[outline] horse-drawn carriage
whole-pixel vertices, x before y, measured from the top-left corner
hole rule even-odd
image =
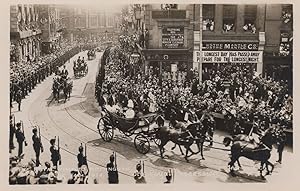
[[[87,54],[88,60],[92,60],[96,58],[96,50],[94,49],[92,49],[88,51]]]
[[[143,154],[149,153],[150,147],[150,141],[154,141],[155,144],[159,147],[161,156],[163,159],[163,154],[165,150],[164,146],[170,141],[174,143],[179,146],[181,153],[184,155],[180,146],[184,146],[186,150],[185,158],[188,162],[188,157],[192,155],[200,152],[203,159],[203,144],[206,139],[206,134],[210,125],[205,120],[202,126],[200,122],[183,125],[184,130],[179,130],[169,126],[164,126],[164,120],[162,116],[158,113],[153,113],[144,115],[136,118],[130,119],[123,118],[116,114],[108,111],[104,108],[104,115],[99,119],[97,127],[100,135],[104,141],[109,142],[113,139],[114,134],[114,130],[117,129],[125,135],[129,137],[129,136],[136,135],[134,139],[134,145],[137,151]],[[199,148],[198,152],[192,152],[191,147],[195,142]],[[154,122],[158,123],[156,127],[150,128],[150,125],[154,123]],[[191,155],[188,153],[192,153]]]
[[[52,89],[53,94],[53,98],[57,101],[59,102],[60,98],[59,99],[61,92],[62,92],[64,96],[64,100],[66,103],[67,98],[70,98],[70,95],[72,91],[73,85],[73,81],[69,81],[71,80],[68,78],[56,77],[58,78],[54,78]]]
[[[78,77],[85,76],[88,72],[88,67],[86,62],[82,62],[81,64],[80,62],[75,64],[74,63],[73,70],[75,78],[80,78]]]
[[[159,114],[157,113],[152,113],[138,117],[130,119],[124,118],[120,116],[115,113],[110,112],[106,109],[104,109],[104,115],[99,119],[97,127],[101,137],[104,141],[109,142],[113,139],[115,129],[117,129],[126,136],[129,137],[135,135],[134,141],[134,145],[137,151],[143,154],[149,153],[150,147],[150,141],[154,141],[157,144],[159,144],[159,140],[155,136],[155,130],[150,128],[150,125],[155,122]]]

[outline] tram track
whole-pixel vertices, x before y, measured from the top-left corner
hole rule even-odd
[[[65,110],[71,118],[84,127],[94,132],[95,133],[99,134],[97,130],[92,129],[79,120],[74,117],[68,110],[66,107]],[[79,104],[82,109],[82,111],[84,111],[89,115],[92,117],[94,117],[87,111],[89,110],[85,108],[83,104],[82,104],[85,99],[82,95],[80,98],[81,99]],[[212,167],[204,166],[200,165],[200,167],[205,168],[226,174],[228,174],[229,173],[225,172],[222,170]],[[206,157],[216,159],[223,161],[227,163],[228,162],[227,160],[214,157],[207,155],[206,156]],[[242,178],[253,181],[258,182],[262,182],[252,178],[247,177],[239,176]],[[184,160],[176,159],[172,159],[173,161],[182,162],[187,162]],[[199,164],[188,163],[195,167],[199,167]],[[160,157],[160,154],[150,153],[156,157]],[[164,171],[158,168],[153,168],[152,166],[148,166],[150,167],[157,170]],[[149,160],[154,157],[148,157],[148,161]],[[243,166],[252,167],[249,165],[245,165]],[[85,87],[83,91],[84,92],[85,92],[86,86]],[[130,145],[127,146],[134,148]],[[117,140],[115,140],[115,141],[121,143]]]
[[[59,126],[56,122],[51,113],[49,106],[52,103],[53,99],[52,99],[49,104],[47,108],[46,107],[48,117],[54,125],[57,130],[62,132],[67,135],[70,139],[78,141],[79,145],[81,143],[87,143],[89,142],[86,140],[81,139],[71,134]],[[66,107],[64,107],[64,113],[66,113],[70,118],[81,126],[99,135],[98,131],[89,127],[89,126],[85,124],[81,121],[71,114],[70,110]],[[198,167],[207,168],[214,171],[223,173],[228,175],[228,173],[223,170],[217,169],[219,168],[210,167],[192,163],[188,163],[194,167]],[[83,104],[82,104],[85,98],[84,96],[79,96],[80,101],[79,105],[83,111],[87,111],[86,112],[89,116],[93,117],[84,106]],[[32,126],[40,126],[34,122],[36,120],[30,116],[30,112],[28,112],[28,120]],[[78,155],[66,147],[61,147],[62,150],[76,157]],[[106,169],[106,166],[91,160],[87,161],[95,165]],[[241,178],[257,182],[263,182],[256,179],[237,175]],[[108,152],[100,149],[96,147],[90,146],[87,144],[87,147],[93,148],[93,150],[95,149],[108,154],[110,153]],[[165,172],[165,170],[151,166],[145,165],[146,166],[150,168],[164,172]],[[186,163],[186,161],[185,160],[177,159],[172,159],[174,158],[170,159],[173,161]],[[45,135],[42,132],[41,135],[45,140],[50,141],[50,138]],[[133,176],[127,173],[119,171],[119,173],[129,177],[133,177]],[[159,154],[151,153],[153,155],[160,158]],[[145,161],[149,160],[154,157],[148,157]],[[222,161],[226,161],[227,160],[217,158]],[[114,141],[121,143],[120,141],[116,140]],[[32,104],[29,110],[30,110],[33,105],[34,104]],[[34,100],[37,101],[39,97]],[[128,146],[133,148],[130,144]],[[127,161],[132,163],[134,162],[132,161]],[[206,155],[206,157],[210,157],[210,156]],[[48,86],[47,89],[49,89]]]

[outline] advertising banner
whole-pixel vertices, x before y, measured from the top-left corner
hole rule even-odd
[[[263,56],[263,52],[261,51],[202,51],[202,62],[205,63],[257,63],[262,62]],[[201,57],[200,55],[200,51],[194,51],[194,62],[199,62]]]
[[[164,27],[162,30],[162,47],[167,49],[171,49],[182,48],[184,47],[184,27]]]

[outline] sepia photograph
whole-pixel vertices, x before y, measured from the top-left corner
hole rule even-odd
[[[293,33],[294,29],[293,4],[284,3],[246,4],[198,3],[184,4],[178,0],[178,4],[140,3],[124,4],[50,4],[9,4],[9,84],[9,111],[8,150],[2,153],[8,161],[7,168],[2,169],[9,179],[3,180],[10,186],[30,184],[176,184],[227,183],[278,183],[283,179],[288,179],[294,157],[293,146]]]

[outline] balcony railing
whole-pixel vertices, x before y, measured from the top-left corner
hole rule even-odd
[[[168,18],[177,19],[185,19],[186,17],[186,10],[153,10],[152,13],[152,19],[170,19]]]

